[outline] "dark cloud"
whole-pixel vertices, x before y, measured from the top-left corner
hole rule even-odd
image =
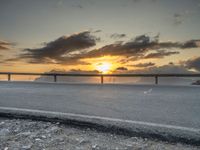
[[[0,41],[0,44],[3,45],[10,45],[10,43],[5,41]]]
[[[150,37],[145,35],[139,35],[141,36],[137,36],[134,40],[134,42],[139,43],[150,43]]]
[[[181,52],[173,51],[169,51],[161,50],[159,51],[154,53],[150,53],[143,58],[149,59],[147,58],[157,58],[155,59],[160,58],[164,58],[166,56],[175,55],[173,54],[178,54]]]
[[[119,67],[115,69],[118,71],[127,71],[129,69],[125,67]]]
[[[0,39],[0,50],[10,50],[13,45],[14,44],[6,41],[1,41]]]
[[[0,45],[0,50],[7,50],[8,48],[2,45]]]
[[[185,10],[178,13],[175,13],[173,16],[173,21],[174,25],[179,25],[183,24],[185,20],[191,16],[193,13],[194,15],[194,11],[190,10]]]
[[[192,40],[188,41],[185,41],[187,42],[183,43],[182,47],[183,49],[190,48],[196,48],[200,47],[200,40]]]
[[[114,39],[120,39],[126,37],[126,34],[122,34],[114,33],[113,35],[112,33],[110,37]]]
[[[200,40],[190,40],[182,43],[180,42],[159,42],[159,35],[152,37],[146,35],[142,35],[138,36],[134,39],[126,42],[121,41],[106,45],[97,49],[88,49],[96,45],[96,43],[99,39],[91,35],[91,32],[87,31],[65,37],[66,36],[61,37],[54,41],[47,43],[43,48],[29,49],[25,49],[23,54],[18,57],[22,59],[27,59],[31,63],[47,63],[70,64],[86,64],[82,59],[89,58],[95,58],[105,56],[124,56],[128,60],[144,59],[153,58],[163,58],[164,56],[168,56],[176,54],[180,53],[176,51],[168,51],[175,48],[178,49],[184,49],[195,48],[200,47],[199,42]]]
[[[0,63],[1,64],[7,65],[11,62],[8,61],[8,63],[5,59],[7,58],[4,58],[5,51],[9,50],[13,50],[12,49],[15,44],[13,43],[1,40],[0,41],[0,52],[3,54],[0,54],[0,60],[1,58]]]
[[[64,60],[64,55],[69,54],[67,53],[73,52],[78,50],[82,50],[96,45],[96,42],[97,38],[91,35],[89,31],[85,31],[77,34],[75,34],[68,36],[63,36],[59,38],[54,41],[47,43],[43,48],[29,49],[25,49],[23,54],[20,55],[20,58],[26,58],[31,59],[30,62],[38,63],[43,62],[54,62],[54,61],[58,62]]]
[[[173,19],[174,25],[178,25],[182,24],[184,19],[182,14],[176,13],[175,13],[173,17]]]
[[[68,73],[72,73],[85,74],[97,74],[101,73],[97,70],[88,71],[79,69],[70,69],[72,70],[68,71]]]
[[[98,33],[103,31],[101,30],[97,30],[93,31],[93,33]]]
[[[173,48],[177,48],[182,46],[182,44],[174,42],[158,42],[157,38],[155,37],[151,38],[151,37],[144,35],[143,35],[136,37],[134,40],[126,42],[121,42],[107,45],[102,47],[98,49],[95,49],[88,52],[75,55],[75,57],[88,58],[98,57],[107,55],[118,56],[126,56],[130,57],[138,55],[144,54],[150,50],[158,50],[162,48],[169,48],[167,49]]]
[[[148,63],[141,63],[133,65],[135,67],[140,67],[144,68],[147,67],[151,67],[155,65],[155,63],[150,62]]]
[[[196,44],[194,45],[188,44],[186,44],[191,42],[191,41],[187,41],[183,43],[177,42],[159,42],[158,36],[156,36],[152,38],[148,36],[144,35],[142,35],[137,37],[133,40],[128,42],[121,42],[107,45],[102,47],[98,49],[91,50],[91,51],[79,54],[78,55],[74,55],[74,57],[83,58],[90,58],[99,57],[107,55],[116,56],[120,56],[133,57],[140,56],[139,58],[145,58],[144,54],[145,55],[148,52],[152,50],[156,51],[156,53],[150,53],[149,55],[147,54],[146,58],[154,57],[161,58],[165,56],[169,56],[174,54],[178,54],[180,52],[174,52],[166,51],[175,48],[181,49],[192,48],[196,48],[200,46]],[[197,43],[198,40],[193,41],[193,42]],[[161,49],[165,49],[166,50],[161,50]]]
[[[197,58],[191,59],[185,62],[185,66],[190,69],[194,69],[200,72],[200,57],[195,57]]]
[[[21,58],[16,57],[14,58],[8,58],[3,61],[7,62],[16,62],[21,60]]]

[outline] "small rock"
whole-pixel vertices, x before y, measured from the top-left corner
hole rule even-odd
[[[44,135],[40,136],[44,139],[48,138]]]
[[[5,124],[5,122],[3,120],[0,124],[1,125]]]
[[[32,145],[25,145],[27,146],[22,146],[22,149],[26,150],[31,149]]]
[[[79,144],[82,145],[89,144],[91,142],[87,140],[81,140]]]
[[[31,132],[29,131],[27,132],[23,132],[19,134],[27,136],[31,134]]]
[[[5,147],[4,150],[8,150],[8,147]]]
[[[99,145],[95,144],[91,146],[93,147],[91,148],[95,148]]]
[[[39,138],[36,138],[35,141],[43,141]]]
[[[8,134],[9,134],[10,130],[9,132],[9,129],[1,129],[0,132],[0,136],[4,136]]]
[[[57,131],[58,129],[58,127],[54,126],[49,130],[49,132],[53,131]]]

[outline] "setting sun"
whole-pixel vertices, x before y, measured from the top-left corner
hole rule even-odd
[[[102,73],[108,73],[111,69],[112,64],[107,62],[103,62],[101,63],[100,63],[96,65],[96,69]]]

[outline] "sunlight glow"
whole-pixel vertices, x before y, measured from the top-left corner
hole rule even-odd
[[[101,62],[103,63],[99,63],[96,65],[96,69],[102,73],[104,73],[104,74],[109,72],[110,70],[111,72],[111,68],[112,64],[108,62]]]

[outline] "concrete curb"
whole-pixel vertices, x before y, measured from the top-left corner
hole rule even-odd
[[[23,119],[29,119],[41,121],[58,122],[73,126],[84,128],[92,128],[100,131],[131,136],[135,136],[145,138],[155,139],[175,143],[181,143],[193,145],[200,146],[200,129],[191,128],[176,126],[168,125],[143,122],[128,120],[124,120],[120,119],[103,117],[97,116],[92,116],[79,114],[67,113],[38,110],[35,110],[19,108],[5,107],[0,107],[0,117],[16,118]]]

